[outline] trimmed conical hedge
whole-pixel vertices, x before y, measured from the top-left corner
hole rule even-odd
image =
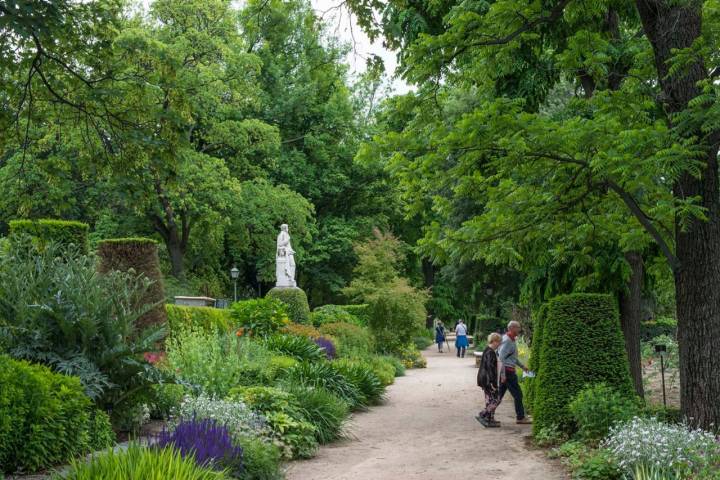
[[[547,315],[547,304],[542,304],[536,313],[532,321],[532,336],[531,353],[528,368],[537,374],[539,369],[544,322]],[[524,390],[524,403],[528,410],[533,414],[534,408],[534,403],[536,382],[536,378],[524,378],[522,384],[527,384]]]
[[[155,308],[143,315],[140,320],[141,327],[167,322],[167,317],[164,305],[165,298],[163,280],[159,262],[157,241],[146,238],[120,238],[101,240],[98,244],[97,249],[100,260],[99,269],[100,273],[105,273],[113,270],[118,271],[126,271],[133,269],[137,274],[142,274],[153,282],[148,291],[144,300],[146,304],[156,304]]]
[[[591,294],[571,294],[557,297],[548,302],[547,315],[542,323],[542,337],[539,359],[540,363],[534,387],[534,432],[544,428],[558,427],[562,431],[571,432],[575,429],[568,405],[584,386],[603,382],[629,397],[633,396],[634,392],[615,299],[609,295]]]

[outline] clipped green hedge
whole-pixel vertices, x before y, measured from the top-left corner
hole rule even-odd
[[[348,313],[358,318],[364,325],[368,325],[370,321],[370,308],[368,304],[353,304],[349,305],[345,305],[339,306]]]
[[[677,320],[666,317],[662,317],[651,321],[642,322],[640,328],[640,340],[646,342],[650,341],[656,337],[666,335],[676,339],[677,335]]]
[[[293,323],[306,324],[310,324],[310,310],[306,294],[301,288],[289,288],[275,287],[268,292],[266,297],[278,299],[286,304],[288,316]]]
[[[11,473],[16,471],[33,472],[68,461],[90,451],[110,446],[115,441],[107,414],[94,411],[91,400],[85,395],[79,378],[54,373],[46,367],[12,359],[7,356],[0,355],[0,471]]]
[[[217,331],[226,332],[230,330],[232,323],[229,310],[209,307],[196,307],[167,304],[165,307],[169,331],[172,334],[189,327],[199,327],[207,331]]]
[[[72,244],[80,248],[84,253],[88,253],[88,236],[89,228],[88,224],[76,221],[72,221],[48,219],[42,219],[38,220],[14,220],[9,222],[9,227],[10,235],[26,235],[37,239],[42,246],[51,242],[66,245]]]
[[[547,304],[542,304],[532,320],[532,326],[533,332],[531,348],[531,353],[528,368],[537,374],[539,369],[544,322],[547,315]],[[535,388],[535,378],[524,378],[523,383],[524,403],[531,414],[534,408]]]
[[[608,295],[582,293],[559,296],[549,301],[542,329],[542,343],[540,349],[538,375],[535,381],[533,430],[537,433],[540,429],[556,427],[568,433],[576,429],[568,405],[585,386],[603,382],[623,395],[633,398],[634,392],[615,299]]]
[[[144,303],[155,307],[142,316],[140,320],[141,327],[166,322],[167,318],[164,302],[165,299],[163,281],[158,254],[158,246],[156,241],[146,238],[118,238],[116,239],[105,239],[98,242],[97,249],[100,261],[98,269],[102,274],[111,271],[128,271],[132,269],[137,274],[142,274],[153,282],[147,292]]]

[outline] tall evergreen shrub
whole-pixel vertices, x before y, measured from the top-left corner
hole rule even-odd
[[[21,220],[14,220],[9,222],[10,231],[10,235],[26,235],[36,239],[41,247],[49,243],[53,243],[65,245],[73,244],[77,247],[84,253],[88,253],[88,234],[89,228],[88,224],[76,221],[70,221],[50,219],[29,220],[25,219]]]
[[[541,305],[532,321],[533,337],[532,335],[531,353],[528,368],[537,374],[540,366],[540,358],[544,324],[547,313],[547,304]],[[523,380],[525,397],[525,404],[530,412],[532,413],[534,409],[534,403],[536,383],[536,378],[526,378]]]
[[[534,431],[555,426],[566,432],[572,432],[575,428],[568,405],[585,386],[604,382],[622,394],[632,398],[634,394],[623,337],[620,327],[616,301],[610,295],[590,294],[572,294],[556,297],[548,302],[547,313],[542,326],[542,339],[539,358],[540,363],[534,389]]]
[[[157,305],[152,309],[142,316],[139,322],[142,326],[157,324],[166,322],[167,318],[164,302],[165,297],[164,292],[163,279],[160,267],[157,242],[147,238],[121,238],[117,239],[108,239],[100,241],[97,248],[100,259],[99,270],[102,274],[113,270],[126,272],[132,269],[137,274],[142,274],[153,282],[147,292],[145,303]]]

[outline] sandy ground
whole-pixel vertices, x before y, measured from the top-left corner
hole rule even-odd
[[[428,369],[410,370],[390,388],[386,404],[353,416],[349,430],[349,438],[321,448],[318,456],[310,460],[291,463],[288,468],[288,480],[430,480],[469,478],[477,480],[556,480],[568,478],[559,464],[547,459],[542,451],[531,446],[529,439],[531,426],[515,425],[512,399],[509,395],[498,410],[497,417],[504,425],[498,429],[486,429],[473,418],[480,408],[482,394],[477,385],[473,358],[458,359],[454,354],[439,354],[430,348],[425,354],[428,360]]]

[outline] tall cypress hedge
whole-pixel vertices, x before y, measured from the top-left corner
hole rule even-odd
[[[32,237],[44,245],[51,242],[66,245],[72,244],[80,248],[83,253],[88,253],[88,236],[89,228],[88,224],[76,221],[72,221],[48,219],[30,220],[24,219],[22,220],[14,220],[9,222],[9,229],[10,235],[26,235]]]
[[[541,348],[543,335],[543,329],[547,312],[547,304],[542,304],[536,313],[532,321],[532,327],[533,331],[531,349],[531,353],[528,368],[537,374],[539,369],[540,363]],[[536,382],[536,378],[526,378],[523,380],[524,390],[524,400],[526,406],[531,413],[534,411],[534,402]]]
[[[557,297],[549,301],[542,327],[538,374],[534,388],[534,431],[538,432],[541,428],[555,427],[571,433],[575,427],[567,406],[584,386],[603,382],[629,397],[633,397],[634,392],[615,299],[609,295],[591,294],[571,294]]]
[[[97,249],[100,261],[98,270],[102,273],[106,273],[110,271],[127,271],[132,269],[138,274],[142,274],[153,282],[146,295],[145,304],[157,304],[154,308],[141,317],[140,321],[141,327],[166,322],[167,318],[164,302],[165,298],[162,273],[160,267],[157,242],[147,238],[120,238],[101,240],[98,244]]]

